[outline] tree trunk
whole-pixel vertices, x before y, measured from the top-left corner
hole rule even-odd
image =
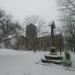
[[[62,50],[61,52],[62,49],[60,47],[60,56],[61,54]]]
[[[74,48],[73,46],[74,50],[74,54],[75,52],[75,37],[74,40]]]
[[[35,38],[33,38],[33,46],[34,54],[36,52],[35,47]]]

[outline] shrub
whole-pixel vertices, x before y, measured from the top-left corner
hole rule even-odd
[[[67,67],[71,67],[72,65],[71,56],[69,52],[65,52],[65,59],[63,59],[62,64]]]
[[[65,52],[65,59],[67,60],[71,60],[71,57],[69,52]]]

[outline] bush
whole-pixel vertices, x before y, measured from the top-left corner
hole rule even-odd
[[[67,60],[71,60],[71,57],[69,52],[65,52],[65,59]]]
[[[67,67],[71,67],[72,65],[71,56],[69,52],[65,52],[65,59],[62,60],[62,64]]]

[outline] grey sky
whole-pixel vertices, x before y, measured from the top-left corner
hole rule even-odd
[[[57,4],[56,6],[56,0],[0,0],[0,7],[7,11],[8,13],[13,15],[13,16],[19,20],[23,21],[21,20],[25,19],[23,18],[29,15],[39,15],[44,18],[48,21],[52,20],[56,20],[57,18],[57,6],[56,8]]]

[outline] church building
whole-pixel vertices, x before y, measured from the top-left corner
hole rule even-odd
[[[27,25],[26,28],[26,38],[25,36],[21,36],[18,41],[17,45],[17,49],[24,50],[35,50],[33,49],[38,50],[49,50],[51,46],[51,39],[52,39],[50,35],[39,37],[37,35],[37,30],[35,25],[31,23],[32,24]],[[54,35],[53,43],[53,47],[54,46],[58,48],[61,48],[62,49],[64,44],[63,43],[63,39],[62,34],[57,34],[59,35]]]

